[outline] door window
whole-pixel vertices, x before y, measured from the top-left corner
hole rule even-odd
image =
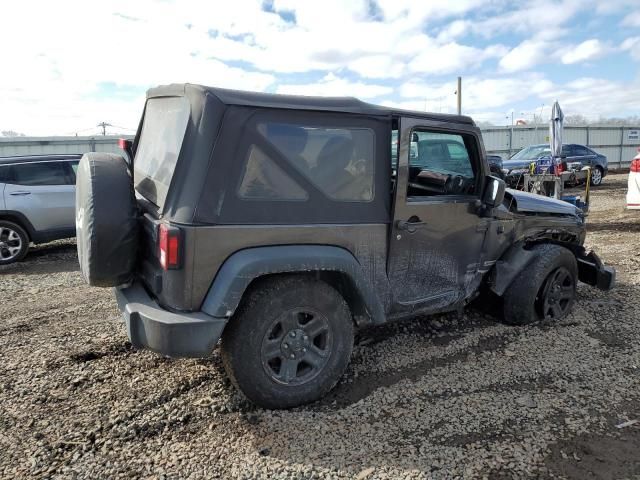
[[[449,134],[427,131],[414,131],[411,138],[415,140],[416,150],[416,155],[410,155],[409,162],[409,176],[407,198],[444,195],[470,195],[475,193],[476,183],[476,169],[469,151],[470,140],[459,134]]]
[[[63,185],[68,184],[67,176],[65,170],[60,162],[45,162],[41,163],[36,163],[13,165],[13,176],[12,183],[17,185],[32,186],[59,185]]]

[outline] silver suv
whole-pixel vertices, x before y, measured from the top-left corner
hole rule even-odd
[[[75,236],[75,177],[80,155],[50,155],[7,157],[0,157],[0,266],[21,260],[27,253],[31,242],[37,244]]]

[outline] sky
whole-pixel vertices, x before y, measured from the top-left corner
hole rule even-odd
[[[108,134],[135,133],[143,107],[146,89],[161,84],[188,82],[236,89],[305,95],[354,96],[368,102],[408,109],[452,113],[456,110],[456,77],[463,76],[462,111],[478,120],[499,125],[511,124],[511,115],[531,122],[535,114],[547,119],[554,99],[559,101],[566,115],[583,115],[591,120],[640,114],[640,0],[451,0],[447,1],[411,0],[234,0],[222,1],[172,0],[56,0],[20,0],[0,3],[0,130],[11,130],[30,135],[90,135],[98,132],[97,123],[109,122]]]

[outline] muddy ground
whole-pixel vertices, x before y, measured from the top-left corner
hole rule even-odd
[[[224,374],[218,354],[202,360],[173,360],[130,348],[110,290],[87,287],[80,278],[74,242],[59,242],[35,248],[23,263],[0,268],[0,478],[374,478],[640,478],[640,422],[619,429],[615,426],[640,418],[640,212],[625,211],[626,175],[611,175],[594,193],[587,243],[618,270],[618,289],[606,294],[581,284],[574,314],[559,324],[543,323],[525,327],[506,327],[486,309],[469,308],[462,317],[450,315],[419,319],[368,330],[359,334],[351,365],[336,389],[320,403],[288,411],[265,411],[252,406],[233,390]]]

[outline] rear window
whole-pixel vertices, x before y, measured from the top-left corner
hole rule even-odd
[[[164,97],[148,99],[147,103],[140,137],[134,161],[134,179],[137,191],[146,198],[161,208],[163,207],[183,141],[190,114],[190,106],[187,97]]]

